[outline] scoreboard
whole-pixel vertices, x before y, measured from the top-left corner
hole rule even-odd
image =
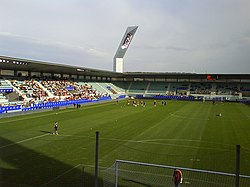
[[[214,81],[220,79],[220,76],[218,75],[207,75],[207,80],[210,80]]]

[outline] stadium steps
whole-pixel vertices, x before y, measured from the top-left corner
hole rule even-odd
[[[211,89],[211,94],[213,95],[217,94],[216,93],[217,84],[215,83],[213,83]]]
[[[101,87],[104,91],[104,93],[106,93],[110,95],[112,99],[115,99],[119,97],[121,95],[117,93],[118,92],[114,93],[110,90],[109,91],[108,87],[111,86],[106,83],[100,83],[96,82],[97,85]],[[112,86],[111,88],[113,89]]]
[[[4,80],[0,80],[0,89],[8,88],[6,89],[11,88],[12,88],[11,84],[10,84]]]
[[[125,89],[122,88],[117,86],[112,83],[108,83],[111,85],[112,85],[112,87],[116,89],[117,91],[118,89],[118,93],[125,94]]]
[[[46,88],[38,81],[35,81],[42,89],[43,90],[48,94],[48,97],[54,97],[54,95]]]
[[[120,89],[111,83],[100,83],[96,82],[97,85],[101,87],[104,91],[104,93],[106,93],[110,95],[112,99],[116,99],[120,97],[120,96],[125,94],[125,91],[118,90]]]
[[[126,92],[127,93],[128,93],[132,86],[132,82],[131,81]]]
[[[188,91],[190,91],[191,87],[191,83],[189,83],[188,86]]]
[[[107,87],[106,83],[100,83],[96,82],[97,85],[101,87],[104,91],[104,93],[113,94]]]
[[[92,82],[88,82],[88,84],[92,86],[92,88],[96,89],[97,91],[101,93],[105,93],[110,95],[112,99],[114,99],[118,97],[117,95],[112,93],[111,91],[106,88],[106,84],[104,83]]]
[[[168,95],[170,88],[170,83],[168,83],[167,90],[166,91],[166,95]]]
[[[99,83],[95,82],[88,82],[88,84],[92,86],[92,88],[96,89],[98,92],[103,93],[110,93],[108,92],[107,91],[104,87],[103,89],[103,85],[102,87]]]
[[[105,83],[107,87],[110,87],[111,89],[112,90],[118,94],[124,94],[125,93],[124,89],[123,91],[118,87],[111,83]]]
[[[129,94],[133,94],[144,95],[145,93],[146,87],[147,89],[148,82],[144,83],[146,82],[134,82],[132,83],[131,81],[130,87],[129,85],[128,92]]]
[[[148,91],[151,84],[150,82],[149,82],[146,88],[145,93],[146,95]]]

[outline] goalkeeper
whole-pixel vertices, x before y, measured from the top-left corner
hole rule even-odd
[[[54,127],[55,133],[54,134],[58,135],[58,122],[56,122],[54,123]]]
[[[182,175],[182,171],[179,169],[175,169],[173,175],[174,187],[180,187],[180,183],[181,184],[183,179]]]

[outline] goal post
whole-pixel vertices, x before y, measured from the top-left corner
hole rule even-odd
[[[123,160],[116,160],[114,164],[109,168],[103,171],[103,178],[105,187],[114,186],[112,187],[125,186],[153,186],[157,187],[166,186],[173,186],[173,182],[172,178],[174,169],[178,169],[182,170],[183,176],[183,180],[182,187],[204,187],[226,187],[224,186],[235,187],[236,174],[204,170],[188,168],[155,164]],[[240,182],[241,186],[250,186],[250,176],[240,175]]]

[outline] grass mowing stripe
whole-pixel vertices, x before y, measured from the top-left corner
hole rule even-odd
[[[111,138],[101,137],[100,140],[104,140],[115,141],[129,143],[138,143],[147,144],[158,145],[171,146],[184,147],[197,149],[201,148],[199,149],[217,150],[221,150],[228,151],[228,149],[215,148],[207,147],[190,146],[185,145],[181,144],[177,145],[178,144],[173,144],[158,142],[156,142],[160,140],[166,141],[164,140],[171,141],[176,141],[181,142],[179,141],[198,142],[202,142],[202,140],[196,140],[178,139],[157,139],[153,140],[151,139],[145,140],[147,139],[139,140],[127,140],[123,139]],[[66,135],[60,135],[58,136],[73,137],[78,137],[89,138],[94,139],[94,137],[85,136],[73,135],[68,135],[64,134]],[[211,142],[206,142],[209,143]],[[222,145],[224,145],[223,143]]]
[[[136,138],[142,136],[144,135],[142,134],[144,134],[151,131],[153,129],[162,124],[160,123],[165,120],[167,120],[167,119],[172,117],[171,113],[172,112],[168,113],[166,117],[162,119],[160,119],[160,121],[156,123],[152,124],[153,125],[148,127],[148,128],[142,130],[145,130],[138,133],[138,134],[133,137]],[[120,149],[121,146],[126,146],[126,144],[130,143],[129,141],[131,140],[124,140],[124,144],[123,142],[122,145],[120,145],[115,148],[110,152],[105,155],[104,154],[102,158],[101,156],[101,159],[104,159],[111,155],[115,152]],[[177,113],[178,111],[182,109],[182,107],[180,108],[174,112],[172,113]],[[155,110],[155,112],[160,110],[160,108],[157,108],[157,110]],[[153,109],[154,109],[154,107],[150,108]]]
[[[162,121],[168,120],[167,119],[172,117],[172,114],[174,114],[178,112],[178,110],[176,110],[176,111],[172,113],[168,113],[168,115],[160,121],[154,124],[148,128],[146,129],[135,137],[138,137],[148,132],[149,130],[149,132],[153,129],[160,125],[161,125]]]
[[[12,146],[18,144],[32,140],[37,139],[48,135],[50,134],[45,134],[41,135],[33,137],[19,141],[14,143],[5,145],[0,147],[0,149]]]
[[[156,142],[150,142],[138,141],[135,143],[141,143],[155,145],[171,146],[176,147],[182,147],[186,148],[199,149],[215,150],[221,150],[228,151],[228,149],[216,148],[206,147],[194,146],[190,145],[189,147],[189,145],[175,144],[164,143]],[[130,142],[132,141],[127,141]]]
[[[112,165],[116,159],[130,160],[176,166],[234,173],[235,167],[235,143],[241,144],[241,173],[249,176],[249,160],[250,150],[249,123],[250,107],[233,103],[218,104],[214,105],[210,102],[200,102],[168,101],[167,106],[158,105],[154,108],[150,99],[145,107],[126,106],[126,102],[112,103],[83,107],[79,109],[70,108],[63,110],[56,110],[47,113],[4,119],[0,122],[30,117],[35,117],[31,119],[0,124],[0,135],[3,141],[0,147],[9,144],[48,132],[53,132],[53,125],[55,121],[59,121],[59,136],[47,136],[10,147],[0,149],[2,157],[1,167],[4,181],[37,186],[67,186],[71,183],[75,186],[83,186],[81,177],[82,171],[81,165],[72,170],[75,165],[84,164],[86,175],[90,180],[94,175],[95,132],[100,131],[100,150],[99,163],[106,168]],[[52,114],[42,117],[38,117],[38,115]],[[8,185],[0,182],[3,186]],[[222,116],[217,115],[222,112]]]
[[[52,115],[54,115],[54,113],[47,113],[49,114],[45,114],[41,115],[43,114],[36,116],[26,117],[24,118],[12,120],[1,122],[0,121],[0,125],[2,123],[3,124],[4,123],[15,122],[25,120],[37,118],[44,117]],[[58,113],[65,113],[70,112],[72,111],[65,111],[61,112]]]
[[[27,117],[19,119],[4,121],[0,122],[0,124],[12,122],[15,122],[24,120],[37,118],[53,115],[55,115],[55,112],[54,114],[51,110],[48,114],[43,114],[36,116]],[[57,112],[58,114],[67,113],[74,112],[78,110],[82,110],[92,108],[100,107],[113,104],[114,103],[102,103],[104,104],[89,105],[85,107],[84,108],[84,109],[69,110],[58,112]],[[34,115],[32,114],[27,114],[30,115]],[[37,114],[39,113],[34,113]],[[15,117],[14,115],[13,117]]]
[[[83,164],[79,164],[66,171],[54,178],[45,183],[46,184],[41,185],[41,187],[45,186],[51,183],[52,182],[53,182],[64,175],[76,168],[80,166],[81,165]]]

